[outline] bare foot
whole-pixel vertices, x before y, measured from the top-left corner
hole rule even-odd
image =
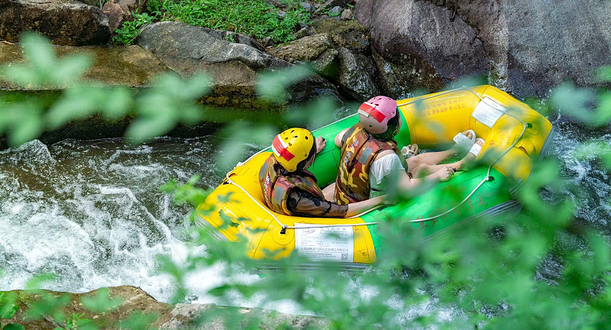
[[[406,159],[417,154],[418,150],[419,149],[417,144],[409,144],[411,145],[404,146],[401,150],[401,152]]]

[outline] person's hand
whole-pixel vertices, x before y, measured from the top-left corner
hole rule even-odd
[[[451,167],[444,166],[436,172],[435,171],[435,175],[439,181],[444,182],[449,180],[454,173],[455,172],[454,169],[450,168]]]
[[[326,145],[326,140],[322,137],[317,137],[315,140],[316,147],[317,149],[317,153],[318,153],[323,150]]]
[[[372,198],[376,203],[376,205],[394,205],[398,202],[397,198],[394,198],[389,195],[390,194],[386,194],[384,195]]]

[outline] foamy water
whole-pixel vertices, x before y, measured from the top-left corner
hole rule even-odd
[[[171,179],[183,182],[197,174],[202,175],[201,187],[213,187],[220,183],[223,173],[215,172],[215,152],[210,136],[196,139],[165,138],[144,146],[127,146],[119,139],[84,141],[67,140],[48,146],[36,140],[18,148],[0,152],[0,257],[0,268],[3,272],[0,290],[22,289],[34,274],[55,273],[55,279],[43,286],[48,289],[72,292],[83,292],[109,286],[128,285],[138,286],[160,301],[169,301],[173,294],[170,277],[158,274],[156,255],[168,256],[180,265],[192,254],[204,253],[205,247],[191,247],[186,230],[189,225],[183,218],[189,211],[189,207],[174,205],[170,196],[160,192],[159,187]],[[581,133],[568,124],[557,123],[550,156],[559,158],[562,166],[561,176],[572,181],[579,190],[563,192],[579,205],[577,216],[601,228],[605,228],[611,216],[611,209],[608,199],[611,189],[606,171],[593,159],[577,159],[575,155]],[[206,294],[207,290],[225,281],[222,265],[215,265],[187,277],[186,284],[190,292],[189,299],[195,302],[219,302]],[[404,312],[405,319],[428,314],[433,309],[450,319],[461,315],[459,311],[438,306],[433,300]],[[286,302],[272,306],[264,304],[263,297],[257,296],[248,301],[237,299],[234,304],[275,308],[287,312],[297,311],[298,307]],[[257,276],[245,272],[234,276],[241,282],[248,283],[257,280]],[[611,135],[596,138],[610,143]]]

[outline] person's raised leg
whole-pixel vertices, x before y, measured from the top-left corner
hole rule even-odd
[[[482,138],[478,138],[474,145],[468,153],[460,160],[456,162],[449,164],[444,164],[456,170],[457,171],[461,170],[466,166],[475,162],[475,160],[479,153],[485,142]]]
[[[461,148],[456,145],[451,148],[447,150],[435,152],[430,152],[422,153],[407,159],[408,168],[415,169],[422,165],[420,164],[436,165],[448,158],[456,155],[461,153]],[[471,131],[465,131],[461,133],[470,138],[474,137],[473,132]]]

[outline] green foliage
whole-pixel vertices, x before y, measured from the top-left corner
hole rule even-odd
[[[91,62],[88,57],[79,55],[57,58],[49,41],[43,37],[32,34],[25,34],[23,38],[23,46],[26,62],[22,64],[9,64],[0,68],[1,78],[13,84],[27,88],[34,86],[64,87],[64,91],[59,99],[50,105],[40,96],[35,95],[26,99],[0,98],[0,134],[7,134],[10,146],[16,146],[38,137],[46,130],[54,130],[71,121],[83,119],[98,115],[107,120],[117,120],[128,115],[135,117],[125,136],[133,143],[139,143],[167,133],[178,124],[191,125],[200,122],[203,118],[203,109],[194,102],[210,90],[210,79],[204,76],[194,76],[188,80],[183,80],[174,74],[168,74],[157,77],[150,89],[136,95],[130,89],[123,87],[108,87],[97,84],[82,82],[81,77],[87,70]]]
[[[84,314],[73,313],[71,317],[66,321],[66,326],[62,328],[58,327],[53,330],[78,330],[78,329],[82,330],[97,329],[97,327],[92,324],[91,320],[84,318]]]
[[[81,297],[81,302],[85,308],[93,312],[100,313],[111,311],[116,309],[120,307],[123,303],[123,301],[119,299],[113,299],[109,297],[109,290],[106,288],[100,288],[94,297],[87,297],[85,296]]]
[[[308,66],[293,66],[283,71],[278,72],[276,71],[272,71],[262,72],[260,76],[257,77],[256,88],[257,94],[263,99],[277,103],[287,103],[288,95],[287,89],[297,83],[315,74]]]
[[[0,292],[0,327],[4,330],[24,330],[25,328],[21,325],[12,323],[1,326],[3,319],[11,319],[16,313],[19,309],[19,307],[16,303],[16,295],[12,292]]]
[[[243,255],[245,240],[234,242],[218,242],[201,227],[195,225],[193,246],[206,245],[205,253],[190,251],[186,261],[177,264],[168,258],[158,258],[159,269],[173,279],[176,285],[174,302],[184,301],[190,294],[185,278],[203,268],[222,262],[226,279],[208,292],[229,304],[235,296],[248,297],[262,296],[262,303],[290,300],[304,311],[325,317],[329,329],[482,328],[533,329],[608,329],[611,316],[611,249],[607,238],[586,227],[576,231],[573,227],[575,205],[568,199],[550,203],[541,197],[541,191],[572,189],[571,183],[559,179],[558,161],[549,159],[536,164],[538,168],[517,197],[523,208],[522,212],[509,218],[476,219],[438,239],[428,240],[399,218],[381,223],[377,229],[384,239],[378,264],[361,273],[344,273],[338,264],[319,262],[319,268],[304,272],[294,267],[309,261],[297,255],[275,262],[278,272],[270,272],[254,283],[245,283],[234,276],[262,264]],[[23,64],[4,67],[1,73],[12,82],[21,86],[42,85],[61,85],[67,88],[59,100],[50,106],[36,96],[18,100],[3,99],[0,111],[0,133],[7,134],[14,145],[38,136],[43,130],[56,128],[72,120],[97,114],[113,120],[130,113],[136,119],[125,135],[133,142],[144,141],[169,131],[178,124],[193,124],[202,120],[201,108],[194,105],[198,97],[209,90],[208,80],[199,76],[188,81],[170,75],[159,78],[151,89],[136,96],[126,89],[78,84],[78,78],[85,70],[84,66],[68,64],[64,58],[56,59],[48,42],[30,35],[24,40],[27,61]],[[611,100],[609,92],[578,88],[572,85],[563,85],[554,90],[546,109],[551,112],[558,108],[584,124],[598,126],[608,125]],[[230,164],[234,164],[245,142],[267,146],[278,129],[275,125],[237,122],[227,127],[221,155]],[[67,318],[62,311],[69,302],[68,296],[42,292],[24,313],[31,319],[50,318],[70,329],[96,328],[80,313]],[[276,102],[286,102],[287,96],[283,89],[310,75],[302,67],[294,71],[270,73],[263,78],[257,93]],[[209,192],[196,188],[198,178],[194,177],[185,184],[171,182],[162,187],[164,191],[174,193],[175,202],[200,205]],[[231,311],[226,313],[204,313],[199,319],[200,325],[215,318],[222,318],[227,328],[259,328],[260,322],[256,316]],[[611,167],[608,142],[585,141],[580,158],[600,157],[607,168]],[[102,289],[96,296],[82,299],[83,305],[96,313],[115,309],[121,302],[110,299]],[[313,116],[303,115],[314,108],[329,109],[333,103],[323,100],[305,107],[291,109],[289,117],[281,119],[294,125]],[[156,316],[135,313],[120,323],[122,329],[149,329]],[[536,275],[545,258],[555,258],[561,266],[557,274],[542,279]],[[0,294],[0,318],[10,318],[18,309],[9,294]],[[217,212],[227,226],[246,219],[236,218],[213,205],[201,205],[200,213]],[[62,66],[77,76],[54,73],[50,65]],[[37,288],[50,277],[39,277],[30,282],[29,288]],[[167,15],[166,7],[176,2],[157,2],[159,12]],[[443,317],[443,310],[456,309],[458,315]],[[191,7],[194,12],[218,1],[199,2],[201,8]],[[196,222],[198,217],[194,212],[189,219]],[[309,121],[308,125],[318,125],[323,122]]]
[[[296,27],[299,23],[307,23],[310,18],[308,13],[299,5],[299,1],[293,0],[284,0],[283,2],[287,7],[286,12],[282,12],[265,0],[233,0],[229,6],[225,0],[150,0],[148,4],[148,12],[162,20],[180,21],[192,25],[205,27],[213,29],[232,31],[262,39],[270,36],[274,41],[283,42],[293,40]]]
[[[140,36],[141,28],[150,23],[154,20],[154,17],[149,15],[146,13],[139,14],[137,13],[132,13],[134,19],[131,21],[125,21],[115,32],[117,35],[113,37],[113,41],[117,44],[122,45],[126,45],[133,44],[136,39]]]
[[[180,205],[188,202],[191,206],[196,207],[204,202],[210,191],[195,187],[195,184],[199,181],[200,177],[198,176],[194,176],[184,184],[179,184],[173,180],[172,180],[161,187],[161,191],[165,192],[174,196],[174,204]]]

